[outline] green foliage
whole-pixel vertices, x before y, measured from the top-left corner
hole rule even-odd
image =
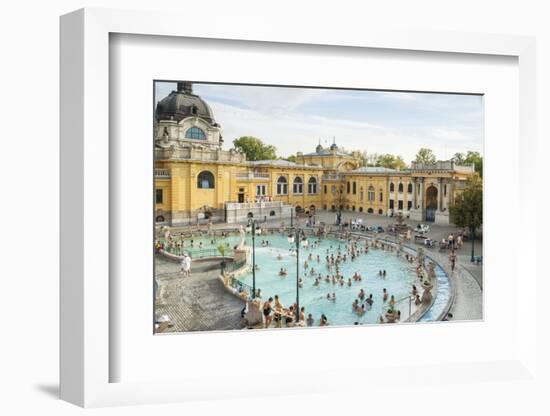
[[[259,139],[255,137],[249,136],[243,136],[233,141],[234,148],[240,150],[246,154],[247,160],[251,161],[266,160],[272,160],[277,158],[276,153],[276,149],[274,146],[265,144]]]
[[[225,245],[221,244],[217,246],[217,249],[222,257],[225,257],[226,249],[227,247]]]
[[[383,167],[387,168],[392,169],[402,170],[407,168],[407,165],[403,159],[400,155],[386,154],[380,154],[376,153],[368,154],[364,151],[362,152],[358,152],[359,157],[361,166],[376,167]]]
[[[418,163],[426,164],[428,165],[437,163],[436,162],[436,158],[432,150],[428,148],[421,148],[416,155],[415,161]]]
[[[482,178],[483,174],[483,158],[478,152],[472,151],[468,151],[466,154],[462,153],[456,153],[452,159],[456,163],[460,165],[474,165],[474,169]]]
[[[377,166],[391,169],[395,169],[399,170],[406,169],[407,167],[406,163],[400,155],[385,154],[377,155],[376,164],[373,166]]]
[[[468,180],[464,191],[458,194],[455,199],[454,205],[450,207],[450,212],[451,220],[457,227],[466,227],[473,231],[475,231],[482,223],[482,204],[483,198],[482,179],[477,175]]]
[[[290,162],[297,163],[297,159],[296,155],[289,155],[289,156],[285,158],[280,158],[283,160],[285,160]]]

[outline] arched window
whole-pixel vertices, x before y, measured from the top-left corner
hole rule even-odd
[[[355,205],[352,206],[352,211],[355,211],[356,209]]]
[[[214,175],[209,171],[203,171],[199,173],[197,183],[197,187],[200,189],[213,189],[215,188],[215,184]]]
[[[390,185],[390,192],[394,192],[395,188],[394,190],[395,187],[393,182],[391,182]]]
[[[350,191],[350,183],[348,180],[347,185],[347,192],[349,195]]]
[[[301,177],[296,177],[294,178],[293,187],[293,193],[296,194],[302,194],[303,192],[303,181]]]
[[[383,193],[382,189],[380,189],[379,194],[379,201],[382,202],[383,202]]]
[[[316,194],[317,192],[317,181],[315,177],[310,177],[309,181],[308,182],[308,194]]]
[[[355,196],[357,189],[356,182],[354,181],[352,185],[353,193]]]
[[[379,215],[383,215],[383,210],[381,209],[379,209],[378,212]]]
[[[288,185],[286,177],[282,176],[281,175],[278,179],[277,184],[277,194],[280,195],[286,195],[288,192]]]
[[[158,222],[165,222],[165,220],[164,216],[160,215],[156,217],[155,221]]]
[[[371,184],[368,189],[368,201],[373,202],[375,201],[375,190],[373,186]]]
[[[407,188],[407,192],[410,193],[414,192],[413,191],[413,187],[412,183],[409,183]]]
[[[404,190],[403,183],[399,183],[398,187],[398,191],[399,193],[403,193],[403,188]]]
[[[359,207],[359,212],[363,212],[363,207]]]
[[[197,127],[192,127],[187,130],[185,134],[185,138],[189,139],[202,140],[206,140],[206,136],[203,130]]]
[[[374,212],[372,208],[368,208],[367,213],[372,214]]]
[[[275,216],[276,214],[274,210],[270,211],[270,215],[269,213],[270,216]]]

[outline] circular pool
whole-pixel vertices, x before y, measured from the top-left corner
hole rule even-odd
[[[422,292],[420,283],[416,275],[416,263],[410,263],[403,256],[399,256],[393,251],[370,247],[366,253],[362,249],[368,244],[366,239],[355,240],[360,252],[353,262],[348,251],[350,242],[333,238],[324,238],[308,237],[309,247],[300,247],[299,272],[303,282],[299,292],[300,306],[305,308],[306,317],[311,312],[317,326],[322,313],[326,315],[331,325],[373,324],[378,322],[380,316],[384,315],[388,308],[388,302],[383,300],[383,288],[398,301],[396,307],[401,313],[401,321],[405,321],[415,310],[415,306],[410,297],[413,283]],[[256,276],[256,289],[260,289],[262,300],[278,295],[285,308],[296,302],[296,263],[295,244],[289,243],[286,234],[276,234],[256,236],[255,260],[257,265]],[[436,266],[437,288],[434,304],[421,317],[421,321],[436,321],[450,298],[450,287],[447,276],[441,267]],[[202,249],[214,249],[221,244],[231,248],[238,243],[240,237],[233,235],[223,238],[219,237],[198,238],[192,239],[195,250],[200,244]],[[336,273],[335,269],[329,270],[327,266],[326,255],[337,257],[339,252],[347,255],[347,260],[340,264],[339,269],[345,280],[345,285],[325,281],[327,274],[331,276]],[[360,304],[364,302],[357,297],[362,288],[368,297],[371,293],[374,301],[372,308],[366,305],[366,313],[359,315],[353,311],[352,304],[358,298]],[[243,283],[252,286],[252,267],[240,275],[236,278]],[[362,276],[361,281],[353,281],[349,287],[347,282],[356,272]],[[279,275],[281,267],[289,272],[284,278]],[[250,248],[252,244],[251,235],[247,235],[246,243]],[[327,300],[327,294],[335,294],[335,300]],[[320,273],[322,277],[318,285],[313,284]],[[385,277],[380,276],[378,272],[386,270]],[[304,268],[304,261],[308,261],[308,269]],[[268,240],[268,246],[261,243]],[[411,249],[406,251],[415,254]]]

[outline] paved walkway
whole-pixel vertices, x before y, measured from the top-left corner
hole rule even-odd
[[[241,329],[241,322],[240,312],[244,306],[244,302],[229,294],[218,279],[219,270],[216,266],[214,270],[198,271],[194,272],[189,278],[183,278],[178,264],[160,256],[155,256],[155,267],[156,275],[160,285],[157,297],[156,316],[167,315],[170,319],[172,325],[163,332],[182,332]]]

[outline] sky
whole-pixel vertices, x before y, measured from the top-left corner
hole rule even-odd
[[[338,146],[351,150],[367,151],[367,153],[389,153],[399,155],[408,163],[413,160],[419,148],[426,147],[433,150],[438,160],[449,160],[456,152],[477,151],[483,153],[483,97],[470,95],[331,89],[209,84],[194,83],[193,92],[203,98],[212,108],[215,120],[221,125],[225,148],[230,148],[234,139],[243,136],[254,136],[276,147],[278,156],[286,157],[299,151],[306,153],[314,151],[320,140],[323,147],[332,144],[334,137]],[[176,84],[172,82],[156,82],[156,102],[176,89]]]

